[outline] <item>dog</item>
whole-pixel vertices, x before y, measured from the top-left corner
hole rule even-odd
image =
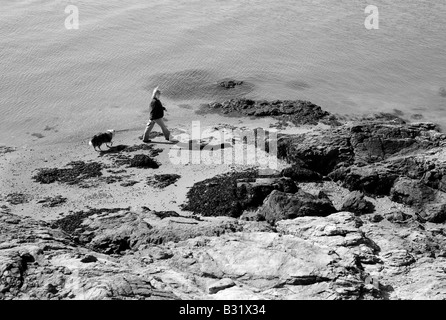
[[[113,144],[112,140],[115,134],[115,129],[110,129],[112,130],[107,130],[106,132],[95,134],[91,140],[90,139],[89,145],[93,146],[95,150],[95,151],[99,151],[96,148],[98,147],[101,152],[101,145],[105,143],[108,148],[110,148]],[[110,142],[110,146],[108,145]]]

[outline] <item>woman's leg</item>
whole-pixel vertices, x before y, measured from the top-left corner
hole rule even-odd
[[[149,137],[150,133],[154,126],[156,122],[153,120],[151,120],[147,125],[143,135],[143,139],[141,140],[146,141],[150,140]]]
[[[169,140],[170,138],[170,133],[165,124],[162,118],[154,120],[161,128],[164,136],[166,140]]]

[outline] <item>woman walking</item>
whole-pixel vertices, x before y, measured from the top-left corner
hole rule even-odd
[[[157,86],[153,92],[151,101],[150,106],[150,123],[149,121],[143,135],[143,142],[147,143],[150,142],[149,135],[155,124],[158,124],[161,128],[164,136],[167,141],[171,140],[170,139],[170,133],[165,124],[163,120],[165,108],[159,99],[161,93]]]

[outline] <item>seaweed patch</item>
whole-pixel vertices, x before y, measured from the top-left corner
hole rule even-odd
[[[27,203],[30,201],[31,196],[23,193],[15,192],[13,193],[11,193],[7,194],[5,198],[3,199],[7,202],[12,205],[15,205]]]
[[[56,182],[64,183],[69,184],[76,184],[86,179],[102,176],[102,164],[95,162],[91,162],[87,163],[83,161],[74,161],[67,164],[67,166],[71,166],[71,168],[44,168],[38,169],[38,172],[32,178],[37,182],[44,184],[48,184]]]
[[[176,174],[156,174],[146,179],[147,180],[147,184],[160,189],[164,188],[168,186],[177,182],[181,177],[180,175]]]
[[[194,184],[187,194],[187,203],[182,205],[182,209],[205,216],[224,216],[239,217],[245,208],[243,201],[237,193],[237,181],[240,179],[254,179],[259,177],[257,170],[252,170],[254,169],[241,172],[232,172],[216,176],[212,178],[201,181]]]

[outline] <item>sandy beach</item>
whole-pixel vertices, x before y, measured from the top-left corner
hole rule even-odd
[[[26,146],[20,148],[8,146],[12,152],[6,152],[0,155],[0,169],[2,197],[1,205],[8,207],[11,213],[46,220],[56,219],[73,211],[83,210],[87,208],[137,208],[145,206],[158,211],[171,210],[184,213],[180,206],[185,202],[188,189],[195,183],[229,171],[252,167],[252,165],[244,165],[243,159],[239,160],[234,159],[233,163],[214,164],[206,163],[181,165],[172,163],[169,154],[175,145],[165,141],[158,126],[154,127],[153,133],[158,134],[150,145],[163,151],[155,158],[161,166],[156,169],[128,168],[124,166],[102,170],[103,176],[87,180],[88,187],[82,187],[60,183],[40,184],[32,178],[41,168],[64,168],[72,161],[98,162],[111,167],[113,154],[97,152],[88,144],[89,139],[82,132],[77,139],[74,130],[66,142],[45,143],[46,138],[51,139],[51,135],[46,133],[48,137],[32,139]],[[202,130],[227,127],[248,130],[260,127],[267,128],[278,121],[268,118],[226,117],[216,114],[207,114],[197,115],[194,111],[175,106],[168,109],[166,122],[173,135],[181,139],[181,134],[191,134],[192,121],[199,121]],[[144,146],[140,138],[144,129],[143,124],[140,129],[118,130],[113,140],[114,146]],[[174,184],[162,189],[147,185],[146,179],[156,174],[177,174],[182,177]],[[43,198],[60,196],[66,198],[65,202],[53,207],[39,203]],[[312,130],[311,126],[295,127],[291,126],[279,132],[288,133],[306,132]],[[7,195],[21,194],[19,203],[12,205],[7,201]],[[103,179],[115,176],[122,176],[121,181],[110,183]],[[127,181],[136,181],[134,185],[125,187],[120,184]],[[148,154],[146,150],[132,152],[131,154]],[[283,162],[279,164],[278,171],[285,166]],[[104,144],[102,150],[109,150]]]
[[[1,189],[0,218],[0,299],[75,300],[283,300],[444,299],[446,278],[443,271],[445,258],[446,184],[446,137],[434,123],[410,123],[392,114],[381,114],[352,121],[342,121],[307,101],[254,101],[247,99],[235,99],[208,106],[197,113],[183,107],[170,105],[167,124],[178,142],[166,142],[159,132],[155,134],[152,143],[145,144],[139,139],[143,128],[128,130],[118,129],[111,148],[102,145],[104,152],[95,152],[84,137],[58,143],[45,142],[45,137],[22,148],[2,147],[0,158]],[[217,150],[234,150],[233,162],[220,164],[206,162],[175,164],[171,154],[180,146],[189,152],[189,141],[195,141],[191,131],[193,121],[199,121],[204,133],[192,154],[203,156],[210,144]],[[260,127],[268,131],[268,153],[259,142],[236,144],[244,139],[238,132],[259,132]],[[263,166],[247,163],[253,157],[258,160],[274,156],[277,166],[272,170],[255,172]],[[247,151],[244,162],[237,163],[237,149]]]

